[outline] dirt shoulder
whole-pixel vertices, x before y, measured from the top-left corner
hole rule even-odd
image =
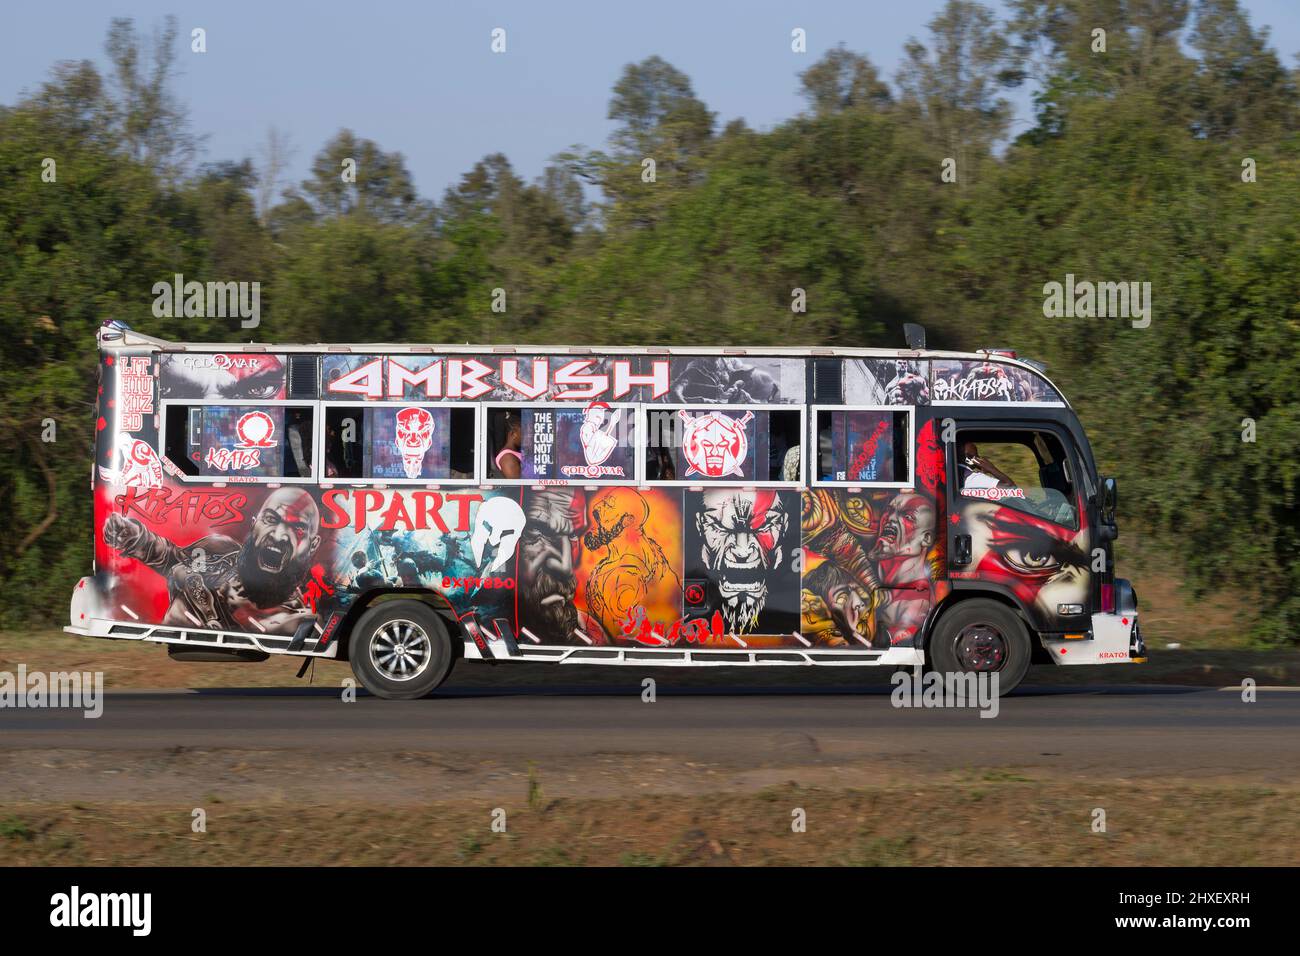
[[[602,799],[553,797],[544,773],[525,780],[512,798],[493,805],[463,799],[416,804],[372,803],[332,806],[292,803],[205,803],[205,832],[193,832],[193,808],[100,803],[52,806],[44,803],[11,803],[0,815],[0,864],[13,865],[447,865],[1112,865],[1267,866],[1294,865],[1294,847],[1300,843],[1300,793],[1292,789],[1048,783],[1007,772],[989,772],[977,780],[829,790],[786,783],[747,793],[661,794]],[[1105,812],[1105,832],[1094,830],[1099,810]],[[801,817],[807,829],[798,833],[793,826]]]

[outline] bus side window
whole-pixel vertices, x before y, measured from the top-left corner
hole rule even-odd
[[[646,414],[647,432],[645,451],[645,481],[675,481],[677,474],[674,461],[674,440],[677,433],[674,424],[674,417],[671,412],[659,409],[653,409]]]
[[[325,410],[324,450],[326,479],[357,481],[439,482],[445,480],[471,481],[475,476],[476,407],[429,403],[409,404],[385,403],[370,405],[328,405]]]
[[[271,404],[169,404],[165,405],[162,450],[167,460],[185,475],[220,480],[228,477],[267,481],[283,478],[310,479],[314,477],[314,408],[310,406]]]
[[[314,417],[312,408],[292,407],[286,410],[282,455],[284,477],[309,478],[313,476],[313,431]]]
[[[489,478],[513,480],[520,478],[522,473],[522,426],[518,409],[492,408],[488,415],[487,472]]]
[[[650,482],[687,481],[734,483],[754,482],[799,484],[802,479],[803,407],[697,405],[649,409],[646,418],[648,430],[645,454],[645,481]]]
[[[900,486],[908,484],[912,479],[911,461],[912,453],[910,427],[912,411],[907,407],[829,407],[818,407],[815,411],[817,454],[811,478],[815,483]]]
[[[188,476],[199,476],[199,467],[203,405],[170,405],[166,417],[163,450],[164,457]]]
[[[366,438],[365,423],[365,409],[361,407],[327,407],[325,415],[325,478],[360,479],[363,471],[363,449]]]
[[[450,444],[449,459],[452,478],[471,479],[475,477],[476,425],[476,412],[474,408],[462,408],[452,407],[450,414]]]

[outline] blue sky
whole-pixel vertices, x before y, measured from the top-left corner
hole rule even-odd
[[[659,0],[652,4],[615,0],[525,0],[518,2],[382,0],[357,4],[341,0],[165,3],[146,0],[63,0],[57,3],[10,4],[0,18],[0,102],[10,103],[40,83],[57,60],[89,58],[103,64],[103,41],[112,15],[132,16],[146,30],[174,12],[186,38],[177,90],[189,107],[195,132],[209,134],[203,160],[254,158],[271,124],[289,133],[295,151],[289,177],[303,179],[312,156],[332,133],[345,126],[404,156],[422,195],[436,199],[483,155],[503,151],[522,176],[539,175],[550,156],[575,144],[602,146],[611,129],[606,114],[610,90],[625,64],[657,53],[686,73],[721,124],[741,116],[753,127],[769,128],[801,110],[797,74],[838,43],[865,54],[892,80],[908,36],[924,37],[925,25],[944,0],[749,0]],[[1254,24],[1271,26],[1273,44],[1290,66],[1300,48],[1300,0],[1245,0]],[[188,33],[195,26],[206,28],[208,53],[189,53]],[[808,31],[808,54],[792,54],[789,34],[795,26]],[[488,48],[494,27],[507,29],[508,53],[496,56]],[[1024,118],[1026,98],[1014,100]]]

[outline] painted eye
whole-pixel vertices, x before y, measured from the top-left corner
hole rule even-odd
[[[1056,570],[1060,566],[1060,562],[1051,552],[1024,546],[1011,546],[1004,550],[1003,555],[1008,564],[1019,571],[1030,573],[1039,573]]]

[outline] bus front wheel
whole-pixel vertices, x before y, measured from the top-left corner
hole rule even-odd
[[[1005,604],[989,599],[977,598],[960,602],[944,614],[937,623],[929,644],[928,662],[932,669],[941,673],[998,673],[999,695],[1007,695],[1023,680],[1031,661],[1032,647],[1029,632],[1020,616]]]
[[[352,670],[364,688],[376,696],[386,699],[413,699],[428,696],[447,678],[454,660],[450,636],[442,619],[423,602],[408,600],[383,601],[364,613],[352,630],[349,653]]]

